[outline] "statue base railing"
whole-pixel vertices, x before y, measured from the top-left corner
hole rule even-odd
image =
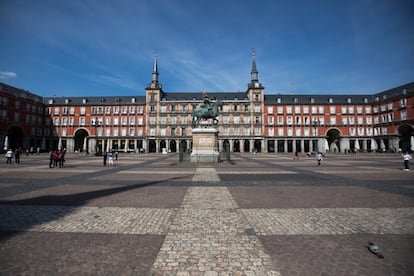
[[[217,128],[205,126],[199,126],[198,128],[194,128],[192,132],[193,140],[193,144],[192,148],[191,159],[190,157],[191,162],[204,163],[212,163],[210,162],[216,163],[220,161],[220,158],[218,142],[218,132]]]

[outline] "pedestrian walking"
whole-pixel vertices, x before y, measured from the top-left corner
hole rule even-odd
[[[6,152],[6,164],[12,164],[13,151],[10,149]]]
[[[106,149],[103,153],[103,165],[106,166],[107,160],[107,154]]]
[[[109,162],[109,166],[113,166],[113,153],[111,152],[110,151],[108,160]]]
[[[293,158],[295,160],[299,160],[298,152],[296,151]]]
[[[50,150],[49,155],[49,168],[53,168],[53,150]]]
[[[15,159],[15,163],[18,164],[20,163],[20,149],[18,148],[16,149],[15,150],[14,155]]]
[[[412,158],[412,156],[407,152],[406,152],[402,155],[404,162],[404,171],[409,171],[410,169],[409,167],[410,161]]]
[[[53,163],[53,167],[56,168],[57,168],[58,164],[59,157],[58,152],[57,150],[54,150],[52,154]]]
[[[317,162],[318,163],[317,166],[320,166],[321,164],[322,159],[323,161],[323,157],[321,153],[319,151],[316,156]]]
[[[115,151],[115,160],[118,160],[118,151]]]

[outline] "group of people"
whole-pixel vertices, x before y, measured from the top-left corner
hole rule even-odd
[[[412,156],[407,152],[405,152],[402,156],[404,163],[404,171],[408,171],[410,170],[409,165],[410,167],[410,162],[412,158]],[[323,155],[321,152],[317,152],[316,154],[317,166],[321,166],[321,161],[323,161]],[[295,160],[299,160],[299,157],[298,152],[295,152],[293,159]],[[305,155],[308,157],[312,156],[311,155],[309,152]]]
[[[20,158],[21,150],[18,148],[13,151],[12,149],[8,149],[5,155],[6,157],[6,163],[8,164],[12,164],[12,160],[14,156],[15,164],[19,164],[20,162]]]
[[[65,153],[66,153],[65,149],[61,149],[63,150],[51,150],[49,153],[49,168],[57,168],[57,167],[61,168],[64,166],[65,158]]]
[[[112,152],[114,151],[110,151],[109,153],[106,151],[104,151],[103,154],[103,165],[106,166],[108,160],[109,167],[114,165],[114,157],[116,161],[117,159],[118,161],[118,151]]]

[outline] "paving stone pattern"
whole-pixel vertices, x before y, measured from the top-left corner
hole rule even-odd
[[[226,187],[190,187],[172,224],[151,271],[153,275],[281,275],[272,266],[270,257],[265,252],[257,236],[247,234],[246,230],[250,228],[235,202],[232,198]]]

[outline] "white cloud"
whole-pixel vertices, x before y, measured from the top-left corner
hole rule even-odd
[[[0,71],[0,79],[4,79],[17,78],[17,74],[14,72],[10,72]]]

